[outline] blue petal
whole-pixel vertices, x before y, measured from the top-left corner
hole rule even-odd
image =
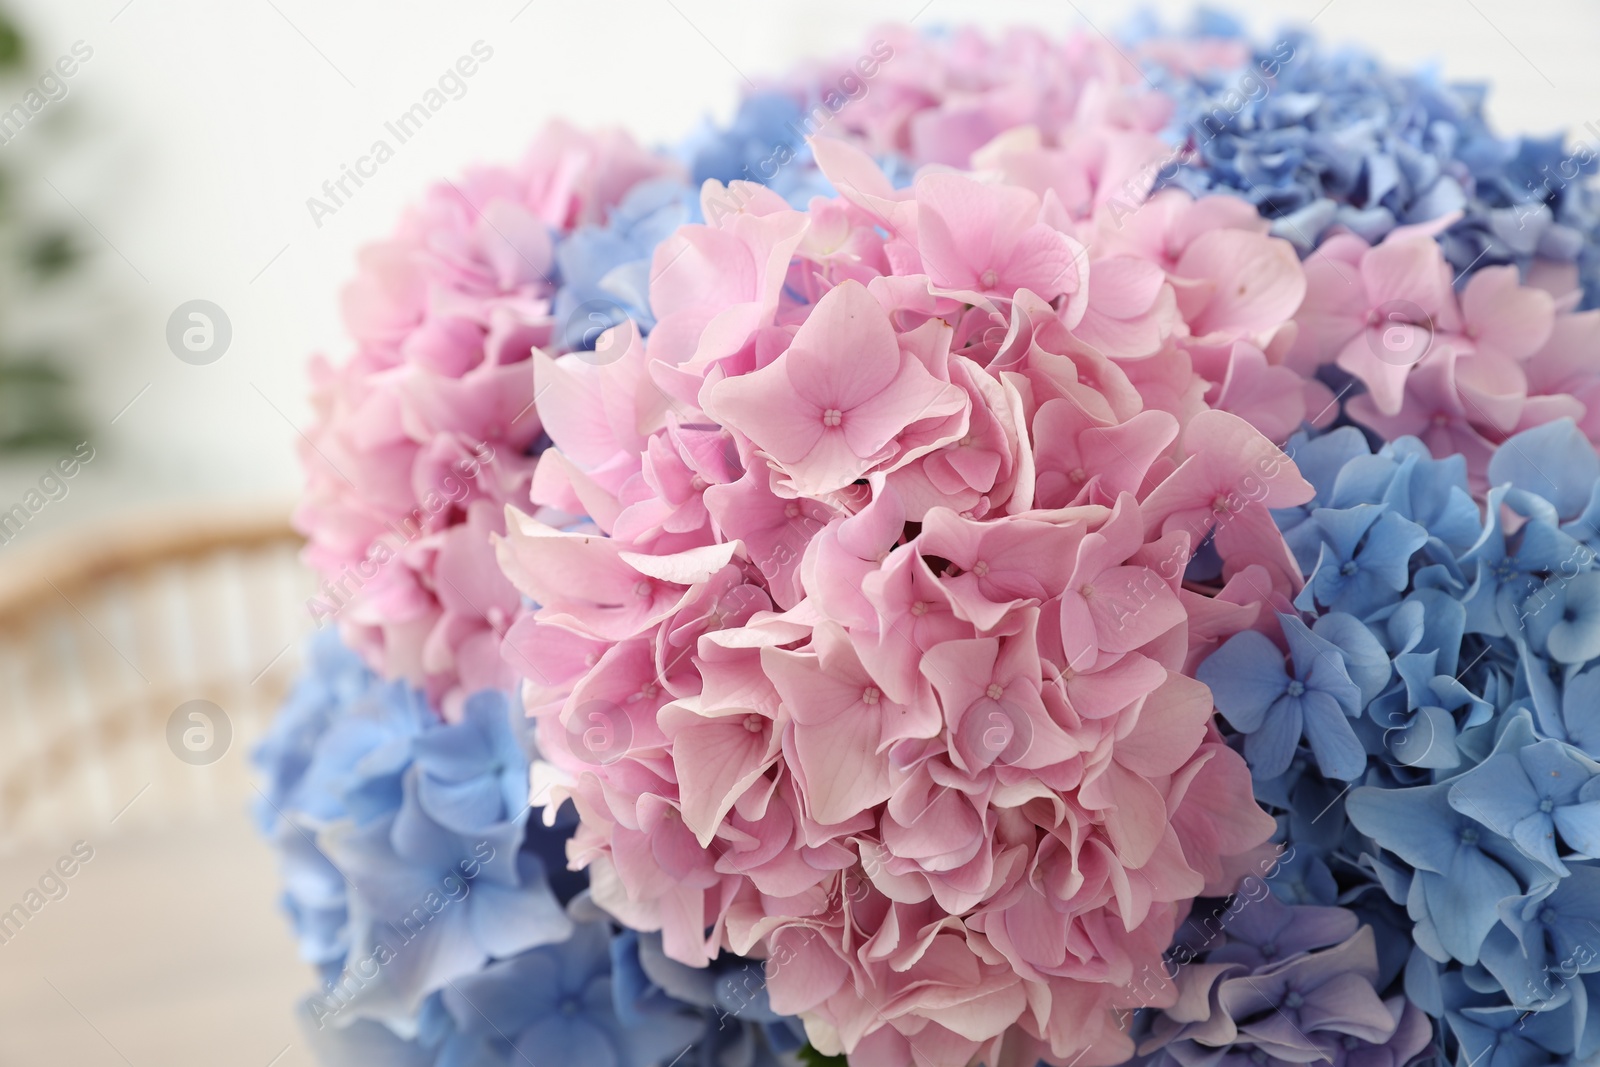
[[[1353,426],[1346,426],[1309,439],[1303,433],[1293,436],[1285,449],[1299,471],[1316,490],[1315,502],[1324,507],[1332,504],[1336,481],[1343,482],[1352,477],[1350,470],[1353,459],[1370,456],[1370,448],[1364,435]],[[1357,502],[1375,502],[1382,491],[1381,486],[1369,497]]]
[[[1304,696],[1304,729],[1319,769],[1325,777],[1353,782],[1366,768],[1366,752],[1357,738],[1344,711],[1333,697],[1324,692],[1313,691]]]
[[[1211,689],[1218,710],[1233,728],[1247,733],[1259,729],[1267,710],[1284,692],[1291,680],[1285,672],[1284,656],[1270,639],[1257,631],[1247,630],[1234,635],[1200,665],[1195,677]]]
[[[1312,632],[1299,617],[1281,614],[1280,619],[1293,657],[1297,675],[1307,689],[1325,693],[1336,701],[1344,714],[1353,717],[1359,715],[1362,709],[1360,689],[1350,680],[1342,653],[1336,645]]]
[[[484,880],[473,882],[466,901],[471,937],[491,957],[506,958],[533,947],[565,940],[572,933],[573,925],[542,879],[517,888],[509,888]]]
[[[1581,664],[1600,657],[1600,572],[1586,571],[1571,579],[1564,588],[1564,614],[1553,625],[1546,640],[1546,646],[1551,657],[1560,663]]]
[[[1591,800],[1558,808],[1553,814],[1554,822],[1565,843],[1580,854],[1590,858],[1600,858],[1600,800]]]
[[[1303,720],[1301,698],[1285,695],[1271,705],[1257,730],[1245,737],[1244,754],[1255,776],[1261,778],[1275,778],[1287,769],[1293,758],[1302,734]]]
[[[1577,800],[1583,786],[1600,774],[1600,765],[1570,745],[1556,739],[1545,739],[1527,745],[1517,753],[1540,800],[1548,799],[1558,806],[1569,804]],[[1526,725],[1531,734],[1531,723],[1527,714],[1518,714],[1513,722]]]
[[[1332,548],[1334,555],[1341,563],[1354,557],[1361,540],[1387,510],[1383,505],[1368,505],[1364,504],[1341,510],[1322,508],[1313,512],[1313,519],[1321,529],[1326,543]]]
[[[1372,526],[1359,553],[1359,562],[1363,570],[1381,579],[1392,589],[1399,591],[1406,589],[1410,576],[1409,567],[1410,558],[1427,540],[1427,532],[1420,526],[1391,511],[1386,511]]]
[[[1514,434],[1497,449],[1488,466],[1488,477],[1491,485],[1509,484],[1548,499],[1563,519],[1573,519],[1582,512],[1600,475],[1600,459],[1592,445],[1569,416]]]
[[[1390,658],[1382,645],[1366,625],[1351,615],[1338,612],[1332,612],[1317,619],[1312,628],[1314,633],[1338,647],[1342,655],[1348,676],[1360,691],[1360,703],[1364,707],[1386,687],[1393,673]]]
[[[1566,739],[1594,758],[1600,758],[1600,714],[1595,713],[1600,707],[1600,667],[1592,667],[1568,679],[1561,700],[1561,717],[1565,727]],[[1549,676],[1539,669],[1538,678],[1545,687],[1549,687]],[[1553,703],[1553,692],[1548,699]]]
[[[1363,785],[1352,791],[1346,801],[1346,812],[1352,824],[1363,833],[1419,870],[1443,873],[1451,868],[1457,849],[1456,835],[1467,822],[1450,807],[1447,797],[1450,785],[1444,782],[1438,785],[1400,789],[1383,789]]]
[[[1390,736],[1395,731],[1386,731],[1386,742],[1400,763],[1406,766],[1433,769],[1450,769],[1459,765],[1461,760],[1457,745],[1457,734],[1453,717],[1441,708],[1434,706],[1424,706],[1417,709],[1412,721],[1396,736]]]
[[[1453,958],[1467,964],[1476,963],[1484,939],[1499,921],[1497,907],[1501,899],[1521,893],[1521,886],[1509,871],[1473,846],[1462,844],[1456,851],[1455,859],[1445,875],[1425,873],[1419,875],[1428,904],[1428,910],[1441,944]]]

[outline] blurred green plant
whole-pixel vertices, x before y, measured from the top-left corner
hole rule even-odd
[[[27,331],[14,328],[27,317],[31,303],[45,289],[68,284],[83,260],[75,233],[56,219],[41,217],[41,212],[23,206],[15,194],[19,179],[40,169],[40,155],[26,138],[7,144],[0,156],[0,452],[66,443],[80,439],[83,424],[73,399],[73,383],[63,353],[53,341],[22,340]],[[0,6],[0,92],[9,97],[21,93],[30,80],[29,49],[23,30],[11,11]],[[49,126],[61,127],[64,114],[49,114]]]
[[[809,1067],[848,1067],[848,1060],[844,1055],[830,1056],[822,1054],[808,1044],[800,1050],[799,1057],[802,1063]]]
[[[26,56],[25,42],[19,29],[8,13],[0,10],[0,70],[13,69],[21,66]]]

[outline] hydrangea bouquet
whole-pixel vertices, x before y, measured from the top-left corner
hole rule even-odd
[[[345,303],[355,356],[318,365],[301,526],[321,582],[309,668],[262,748],[262,827],[283,855],[286,909],[321,983],[300,1010],[327,1063],[929,1067],[1598,1064],[1600,1050],[1600,310],[1600,238],[1591,151],[1491,132],[1478,89],[1402,73],[1295,33],[1262,45],[1210,16],[1183,33],[1136,25],[1121,38],[883,29],[859,54],[813,65],[751,92],[732,121],[655,152],[621,134],[550,127],[518,166],[478,170],[433,191],[363,263]]]

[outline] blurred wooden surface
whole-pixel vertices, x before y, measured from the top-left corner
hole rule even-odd
[[[256,839],[241,804],[207,824],[86,836],[95,857],[66,881],[67,895],[45,905],[19,934],[0,946],[0,1066],[21,1067],[57,1064],[74,1067],[311,1067],[314,1063],[290,1015],[294,1002],[312,987],[311,973],[298,959],[276,904],[280,878],[271,852]],[[0,860],[0,907],[8,908],[73,846],[70,839],[56,845],[30,848]]]

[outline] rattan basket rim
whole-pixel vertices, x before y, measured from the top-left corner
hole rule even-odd
[[[201,557],[221,550],[256,548],[279,542],[299,542],[301,538],[290,525],[291,501],[283,499],[248,499],[220,504],[214,500],[125,510],[58,531],[31,545],[0,548],[0,628],[14,625],[42,605],[85,588],[115,574],[134,572],[162,564]]]

